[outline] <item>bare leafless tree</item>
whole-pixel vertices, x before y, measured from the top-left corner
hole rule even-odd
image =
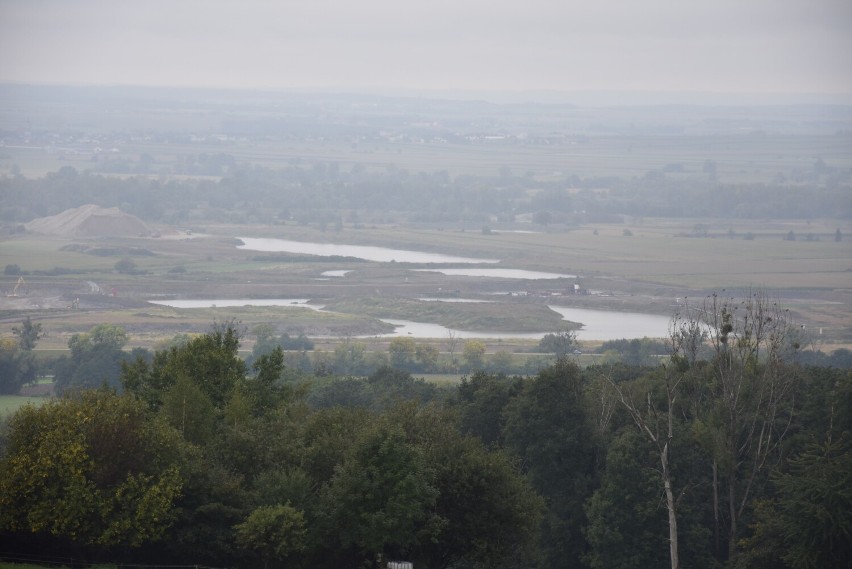
[[[662,366],[662,375],[665,391],[663,406],[658,405],[657,397],[648,390],[637,394],[635,389],[627,389],[610,378],[609,384],[614,391],[617,400],[627,411],[637,427],[655,447],[660,461],[660,474],[663,487],[668,515],[669,538],[671,569],[680,569],[678,546],[677,501],[673,487],[671,469],[671,455],[675,424],[675,408],[683,376],[666,366]]]
[[[762,291],[752,291],[742,299],[724,298],[714,294],[705,299],[698,322],[708,330],[712,356],[707,380],[696,393],[700,401],[695,407],[701,421],[712,435],[707,437],[713,461],[714,513],[718,529],[721,519],[719,492],[720,475],[727,486],[727,519],[728,557],[732,559],[736,552],[739,524],[749,502],[755,482],[777,450],[789,427],[793,409],[792,387],[796,374],[789,364],[793,352],[799,348],[796,332],[788,311]]]

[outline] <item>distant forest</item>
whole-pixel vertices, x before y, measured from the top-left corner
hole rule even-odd
[[[488,224],[527,220],[542,226],[617,222],[640,217],[766,219],[852,218],[852,171],[814,163],[812,170],[772,183],[722,183],[714,178],[714,164],[709,160],[699,175],[679,176],[677,164],[636,178],[567,176],[553,181],[536,180],[532,174],[516,174],[506,169],[496,176],[450,175],[445,171],[413,172],[400,168],[370,169],[358,164],[346,169],[330,162],[298,163],[278,170],[239,163],[230,154],[200,155],[166,167],[165,173],[143,155],[138,162],[103,165],[123,177],[80,171],[68,166],[37,180],[17,175],[0,178],[0,222],[8,227],[86,204],[117,207],[148,222],[176,224],[210,221],[241,223],[277,223],[289,221],[330,225],[388,222]]]

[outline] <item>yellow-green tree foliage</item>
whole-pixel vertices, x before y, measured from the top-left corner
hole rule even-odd
[[[486,346],[481,340],[469,340],[465,342],[463,350],[463,357],[469,370],[476,370],[484,368],[484,358],[486,351]]]
[[[413,339],[406,337],[397,337],[392,340],[389,345],[390,363],[393,368],[402,370],[406,370],[410,368],[416,354],[416,344]]]
[[[27,406],[15,414],[10,422],[8,446],[0,461],[0,531],[35,533],[42,532],[67,538],[83,544],[110,546],[117,545],[136,547],[161,538],[173,522],[175,502],[181,494],[188,448],[174,429],[149,417],[141,403],[127,396],[120,396],[109,390],[99,390],[49,402],[39,407]]]

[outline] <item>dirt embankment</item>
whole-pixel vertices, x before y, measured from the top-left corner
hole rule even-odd
[[[31,232],[66,237],[140,236],[147,236],[152,233],[145,223],[138,218],[123,212],[118,208],[105,208],[90,204],[67,210],[56,215],[36,219],[26,224],[26,229]]]

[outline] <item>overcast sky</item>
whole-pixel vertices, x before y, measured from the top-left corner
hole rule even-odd
[[[697,91],[723,93],[823,93],[852,95],[852,0],[386,0],[0,0],[0,82],[190,86],[289,89],[293,88],[553,91]]]

